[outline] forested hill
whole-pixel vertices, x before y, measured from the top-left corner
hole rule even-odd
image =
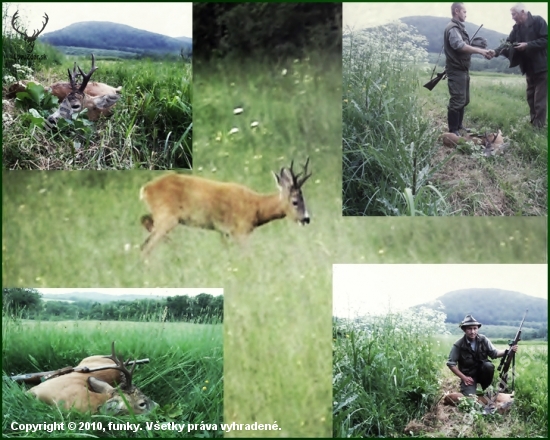
[[[398,19],[404,23],[416,27],[418,32],[426,37],[428,41],[427,52],[439,53],[443,44],[443,36],[444,30],[451,18],[427,16],[412,16]],[[488,48],[495,48],[499,46],[501,40],[507,38],[509,34],[504,34],[493,30],[487,29],[483,26],[476,36],[487,38]],[[481,24],[465,23],[467,33],[472,37]],[[511,32],[513,23],[511,20],[510,30]]]
[[[141,53],[153,52],[158,53],[168,53],[179,54],[182,48],[188,53],[192,47],[191,39],[183,37],[174,38],[116,23],[100,21],[78,22],[59,30],[43,34],[38,40],[54,46],[68,46],[94,49],[115,50],[126,52]]]
[[[529,309],[526,322],[548,322],[548,299],[539,298],[512,291],[497,289],[479,289],[473,288],[449,292],[431,302],[423,304],[421,306],[443,311],[447,316],[446,323],[460,323],[466,315],[471,313],[475,318],[483,324],[500,325],[517,325],[521,320],[526,309]]]

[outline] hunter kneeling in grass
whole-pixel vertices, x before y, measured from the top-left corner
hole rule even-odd
[[[503,357],[506,353],[505,350],[497,350],[486,336],[477,333],[482,324],[476,321],[472,315],[466,315],[460,326],[465,334],[463,337],[454,343],[450,353],[447,365],[453,373],[461,379],[460,386],[460,392],[464,395],[476,395],[477,384],[480,383],[484,391],[492,382],[494,374],[494,366],[488,357],[495,358]],[[510,348],[517,353],[518,346],[514,345]]]

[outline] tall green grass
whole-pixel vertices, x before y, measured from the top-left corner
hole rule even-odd
[[[79,434],[103,437],[192,437],[198,432],[145,431],[145,422],[199,423],[204,422],[220,424],[223,420],[223,350],[221,325],[161,322],[157,317],[152,317],[156,322],[62,321],[57,323],[24,320],[3,314],[2,326],[3,375],[18,374],[54,370],[67,366],[76,366],[84,357],[100,354],[110,354],[111,341],[116,340],[116,353],[123,353],[125,358],[149,358],[151,363],[137,367],[133,382],[149,397],[158,403],[159,407],[149,414],[140,416],[118,416],[81,414],[75,411],[59,411],[25,394],[29,386],[6,381],[2,387],[3,399],[3,432],[5,437],[20,437],[22,432],[10,429],[13,421],[20,424],[65,422],[65,429],[48,433],[40,430],[32,434],[36,437],[64,437],[76,434],[67,430],[67,422],[102,422],[139,423],[144,429],[136,434],[123,431],[105,432],[89,429]],[[221,430],[199,433],[206,436],[222,436]]]
[[[426,313],[402,314],[392,313],[379,317],[373,317],[337,325],[336,337],[334,341],[334,383],[333,398],[334,402],[333,431],[334,437],[346,438],[353,437],[389,437],[401,432],[409,420],[423,415],[433,404],[439,391],[438,376],[438,366],[439,360],[433,348],[434,343],[431,337],[438,328],[442,328],[444,315]]]
[[[415,94],[419,84],[418,70],[415,66],[424,59],[426,54],[422,47],[423,41],[405,25],[395,23],[378,29],[347,33],[344,39],[343,67],[343,215],[445,215],[451,212],[444,195],[432,183],[434,174],[443,163],[435,163],[433,159],[436,149],[437,134],[430,120],[424,115]]]

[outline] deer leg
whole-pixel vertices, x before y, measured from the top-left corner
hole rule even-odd
[[[179,224],[178,219],[175,217],[172,218],[164,219],[161,221],[155,221],[154,226],[148,238],[144,242],[141,247],[143,254],[147,255],[159,240],[163,238],[167,234],[174,228]]]

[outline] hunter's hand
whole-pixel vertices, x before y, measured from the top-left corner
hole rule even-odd
[[[523,51],[527,49],[528,43],[523,42],[521,43],[516,44],[518,45],[514,45],[514,48],[519,51]]]
[[[485,57],[485,58],[489,60],[493,58],[493,54],[492,54],[491,50],[482,49],[481,48],[479,53]]]
[[[515,345],[511,347],[511,349],[513,352],[517,352],[518,350],[518,345]]]
[[[473,378],[469,377],[470,376],[465,376],[463,379],[464,382],[466,386],[473,385],[474,383],[474,382]]]

